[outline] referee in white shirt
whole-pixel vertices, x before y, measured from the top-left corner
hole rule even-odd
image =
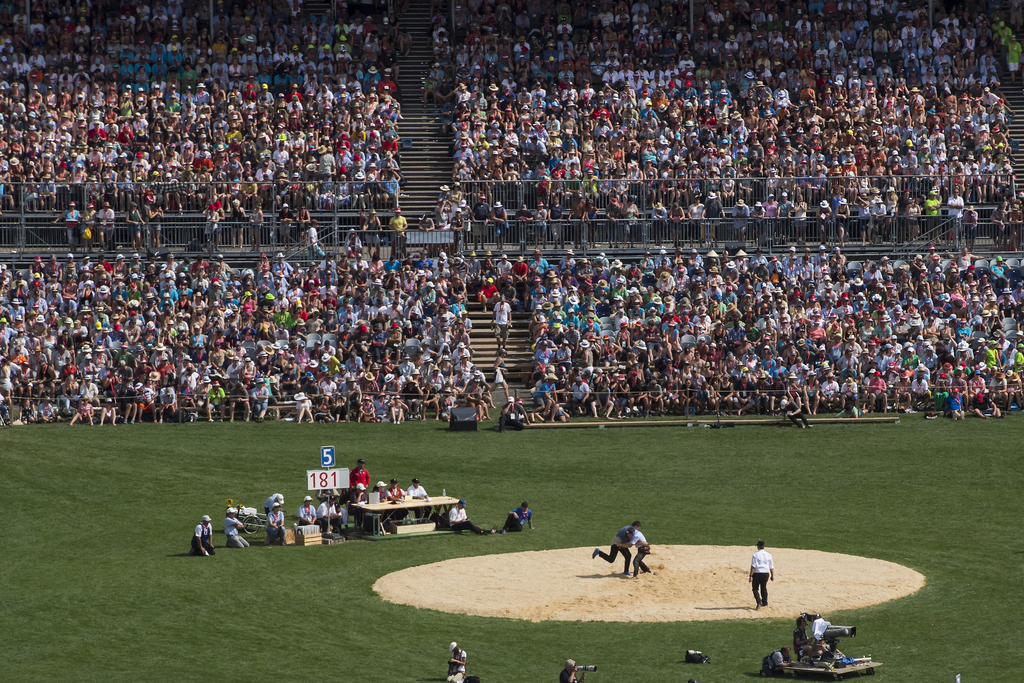
[[[752,557],[748,580],[751,584],[756,604],[756,609],[768,605],[767,581],[774,581],[774,566],[772,557],[765,549],[765,541],[757,541],[757,550]]]

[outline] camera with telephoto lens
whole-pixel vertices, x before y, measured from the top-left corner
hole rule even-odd
[[[577,671],[586,672],[596,672],[596,665],[590,665],[588,666],[577,666],[576,669]]]

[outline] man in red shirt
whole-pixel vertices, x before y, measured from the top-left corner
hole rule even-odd
[[[357,460],[356,466],[350,473],[350,480],[349,487],[350,489],[354,488],[361,483],[368,489],[369,488],[370,476],[368,472],[364,467],[365,461],[361,458]]]
[[[498,300],[498,291],[493,278],[488,278],[480,289],[479,299],[487,307],[493,306],[493,304]]]

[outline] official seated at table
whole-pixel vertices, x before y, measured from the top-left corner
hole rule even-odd
[[[386,502],[388,499],[388,493],[387,484],[382,481],[378,481],[375,487],[373,492],[377,494],[379,498],[379,502]]]
[[[364,504],[368,501],[366,490],[366,485],[359,483],[349,492],[348,507],[349,517],[359,526],[362,522],[362,518],[363,514],[359,504]]]
[[[400,501],[404,499],[405,493],[404,489],[398,484],[397,478],[392,478],[390,481],[390,485],[387,490],[388,501]]]
[[[387,497],[387,502],[392,503],[397,505],[405,500],[406,492],[399,484],[397,478],[392,478],[389,486],[386,491]],[[408,511],[403,509],[396,509],[388,514],[389,519],[396,521],[404,519],[408,516]],[[383,498],[381,502],[385,502]]]
[[[424,487],[421,486],[418,478],[413,478],[410,487],[406,490],[406,495],[413,500],[422,500],[427,499],[428,495]]]

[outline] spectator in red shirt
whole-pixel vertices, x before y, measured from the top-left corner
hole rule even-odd
[[[492,306],[498,300],[498,291],[493,278],[488,278],[484,283],[480,291],[479,300],[482,302],[488,307]]]

